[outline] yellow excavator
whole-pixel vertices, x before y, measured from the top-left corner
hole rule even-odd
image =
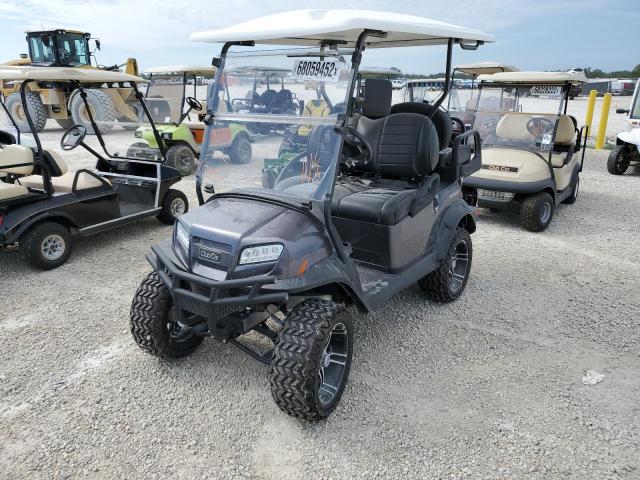
[[[93,68],[111,70],[120,70],[123,66],[125,73],[138,76],[138,67],[135,58],[130,58],[123,64],[110,66],[92,65],[93,53],[90,48],[91,40],[96,50],[100,50],[100,41],[91,37],[90,33],[74,30],[57,29],[27,32],[26,38],[29,54],[22,54],[20,58],[1,64],[5,66],[29,66],[63,68]],[[65,129],[77,124],[83,124],[89,133],[93,131],[84,103],[73,84],[65,84],[41,81],[29,84],[29,90],[26,95],[27,106],[37,131],[43,130],[48,119],[53,119]],[[139,116],[131,88],[122,88],[118,85],[95,84],[97,85],[83,85],[92,115],[102,131],[109,130],[118,120],[125,129],[135,129]],[[20,82],[3,82],[0,86],[0,90],[10,111],[21,131],[29,131],[19,92]]]

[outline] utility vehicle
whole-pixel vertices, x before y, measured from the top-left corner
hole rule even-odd
[[[27,32],[28,55],[24,54],[18,59],[7,62],[1,66],[37,66],[51,68],[67,67],[65,68],[117,70],[124,65],[126,73],[138,76],[137,61],[131,57],[124,64],[111,66],[93,65],[91,59],[95,58],[90,43],[91,33],[67,29],[31,31]],[[68,85],[57,84],[53,79],[43,76],[41,80],[30,84],[26,97],[26,102],[35,130],[39,132],[43,130],[48,119],[53,119],[61,126],[66,129],[76,124],[84,125],[90,133],[94,132],[85,107],[85,101],[79,97],[79,92]],[[90,107],[93,118],[103,131],[119,120],[124,128],[131,128],[128,124],[136,122],[140,113],[137,109],[138,105],[131,89],[117,88],[112,85],[98,82],[92,85],[85,85],[86,101]],[[0,86],[3,94],[7,97],[7,105],[23,133],[32,130],[26,119],[19,91],[21,85],[17,82],[2,82]],[[100,41],[93,38],[95,50],[100,50]],[[52,74],[55,78],[55,70]]]
[[[206,82],[214,78],[215,70],[212,66],[177,65],[150,68],[145,71],[149,76],[149,82],[145,96],[145,100],[155,121],[166,150],[167,164],[178,169],[182,175],[190,175],[195,171],[197,159],[200,153],[205,126],[202,120],[205,110],[202,104],[206,96]],[[251,138],[245,124],[228,123],[219,125],[214,140],[221,151],[227,155],[232,163],[242,164],[251,161]],[[128,152],[128,156],[145,158],[156,154],[159,147],[153,129],[147,126],[141,126],[135,131],[135,136],[143,141],[133,143]],[[231,109],[230,102],[226,101],[227,108]],[[225,91],[228,96],[228,86]]]
[[[345,387],[352,359],[354,337],[348,306],[367,312],[388,302],[390,297],[415,283],[428,298],[447,303],[461,296],[471,271],[472,251],[471,235],[475,229],[474,209],[462,198],[461,178],[480,167],[480,140],[473,130],[453,141],[440,142],[438,132],[447,126],[433,123],[420,104],[399,104],[391,114],[392,85],[388,80],[367,79],[364,98],[357,99],[356,85],[361,59],[371,48],[416,46],[416,62],[425,56],[420,46],[444,45],[447,52],[446,72],[450,78],[453,46],[473,49],[494,38],[486,33],[414,16],[362,10],[302,10],[273,15],[220,30],[194,34],[191,39],[224,44],[220,57],[214,60],[218,68],[207,106],[205,146],[218,122],[249,122],[313,126],[305,154],[290,164],[271,190],[260,186],[262,159],[279,148],[278,138],[264,142],[241,172],[232,165],[221,166],[212,150],[202,150],[196,184],[201,206],[178,219],[172,240],[153,246],[148,258],[155,270],[143,280],[133,300],[130,319],[133,338],[146,352],[169,359],[190,354],[208,336],[230,343],[268,366],[273,399],[284,412],[303,419],[317,420],[328,416],[336,407]],[[307,81],[322,83],[333,104],[346,101],[346,111],[334,117],[297,116],[286,113],[245,113],[221,111],[221,78],[249,61],[253,64],[289,65],[291,84],[302,95]],[[243,334],[255,333],[276,344],[265,352]],[[477,138],[474,155],[463,142],[473,136]],[[242,85],[242,77],[229,78],[227,82]],[[278,47],[252,48],[264,44]]]
[[[96,170],[82,169],[75,172],[69,170],[62,156],[54,150],[44,150],[35,127],[32,131],[37,147],[33,149],[23,145],[8,145],[0,149],[0,212],[0,248],[17,247],[23,260],[37,268],[50,269],[60,266],[69,258],[73,237],[90,235],[151,216],[156,216],[164,224],[172,224],[177,217],[188,210],[187,200],[183,192],[169,188],[181,179],[176,169],[163,165],[163,156],[158,160],[129,159],[115,154],[97,129],[97,140],[104,151],[102,155],[84,141],[87,130],[84,125],[75,125],[66,131],[60,141],[61,150],[68,151],[80,145],[97,159]],[[60,68],[55,70],[39,67],[0,68],[0,80],[20,81],[20,92],[24,106],[30,83],[39,81],[44,77],[77,90],[84,102],[88,99],[77,69]],[[135,91],[142,110],[153,124],[136,83],[141,79],[124,73],[94,70],[90,72],[94,81],[116,84]],[[27,122],[34,126],[29,110],[25,109]],[[90,120],[96,128],[95,122],[89,112]]]
[[[552,221],[555,209],[562,203],[573,204],[578,196],[586,138],[584,126],[579,129],[575,118],[566,114],[571,87],[585,81],[584,76],[562,72],[527,72],[523,71],[481,75],[474,117],[474,128],[480,132],[483,146],[482,169],[462,181],[464,186],[477,189],[478,206],[494,209],[504,209],[519,212],[521,225],[528,230],[536,232],[545,230]]]
[[[608,171],[613,175],[621,175],[625,173],[630,166],[636,166],[640,165],[640,80],[638,80],[635,89],[629,109],[616,109],[617,114],[627,114],[629,127],[628,131],[618,133],[616,140],[616,148],[610,153],[607,164]]]

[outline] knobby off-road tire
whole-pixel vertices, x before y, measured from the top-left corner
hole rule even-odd
[[[248,136],[244,133],[238,133],[235,137],[229,150],[229,155],[231,163],[236,164],[248,164],[252,158],[252,147]]]
[[[45,128],[47,120],[47,111],[38,93],[34,92],[26,92],[25,97],[29,114],[33,122],[36,132],[40,132]],[[6,106],[15,120],[21,132],[26,133],[32,132],[27,120],[22,103],[21,95],[18,93],[13,93],[6,98]]]
[[[539,232],[545,230],[549,225],[553,219],[555,208],[553,197],[548,192],[540,192],[526,197],[521,204],[520,219],[521,225],[527,230],[534,232]]]
[[[188,200],[185,194],[181,191],[173,189],[169,189],[166,194],[162,202],[162,211],[156,216],[161,223],[168,225],[173,225],[176,219],[188,211]]]
[[[628,154],[626,145],[618,145],[615,149],[611,151],[608,157],[607,165],[607,169],[610,174],[615,175],[623,175],[627,170],[630,164],[629,160],[625,159],[625,154]]]
[[[101,133],[104,133],[112,129],[116,121],[117,114],[115,106],[109,95],[98,89],[86,89],[87,101],[89,105],[93,119],[96,123]],[[72,99],[70,107],[72,117],[75,124],[79,124],[85,126],[89,134],[96,134],[86,111],[86,106],[80,94],[76,94]]]
[[[55,222],[47,222],[38,224],[33,227],[22,236],[19,241],[19,251],[21,260],[35,268],[46,270],[50,270],[58,267],[65,263],[71,254],[71,239],[69,230],[63,225]]]
[[[469,278],[471,269],[473,252],[471,236],[467,230],[459,226],[455,232],[446,254],[440,265],[436,270],[422,278],[417,283],[419,288],[430,300],[441,303],[447,303],[456,300],[463,293]]]
[[[177,144],[170,147],[166,152],[167,164],[177,169],[182,176],[188,176],[195,172],[197,164],[196,154],[195,153],[190,146],[183,144]]]
[[[130,312],[130,324],[132,336],[139,347],[148,353],[166,359],[173,359],[183,357],[193,352],[202,343],[202,338],[188,333],[181,338],[180,333],[176,328],[173,300],[168,290],[155,271],[146,276],[135,293]]]
[[[279,408],[288,414],[304,420],[315,421],[325,418],[331,414],[339,402],[347,380],[352,359],[353,346],[352,324],[347,314],[343,313],[344,306],[330,301],[315,299],[309,299],[297,305],[284,320],[284,326],[279,333],[270,370],[270,380],[272,396]],[[333,382],[331,390],[322,380]]]

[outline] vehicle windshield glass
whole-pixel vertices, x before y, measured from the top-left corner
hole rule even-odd
[[[90,53],[88,47],[88,42],[85,36],[79,34],[65,33],[57,36],[56,46],[62,64],[68,66],[90,65]]]
[[[146,102],[154,122],[161,123],[170,123],[179,122],[183,111],[184,104],[183,99],[185,95],[185,75],[181,73],[179,74],[152,74],[147,89],[145,97]]]
[[[53,63],[56,61],[53,49],[51,43],[47,44],[43,41],[41,37],[35,36],[29,37],[30,51],[30,55],[32,63]]]
[[[634,97],[634,103],[631,108],[630,112],[630,117],[634,119],[640,119],[640,81],[636,87],[636,91]]]
[[[405,97],[404,101],[422,102],[433,103],[441,96],[444,90],[445,83],[445,79],[424,79],[426,80],[414,81],[409,81],[406,86]]]
[[[337,161],[341,135],[333,129],[339,112],[344,112],[350,75],[346,52],[337,50],[299,49],[287,49],[252,52],[230,53],[227,57],[220,84],[209,88],[208,109],[216,113],[213,122],[207,126],[200,158],[198,174],[202,186],[209,191],[213,188],[217,193],[246,188],[263,190],[255,193],[273,196],[273,190],[277,191],[279,196],[289,196],[293,202],[310,199],[321,199],[330,188]]]
[[[554,144],[554,137],[563,97],[563,86],[546,85],[522,86],[511,85],[501,86],[489,86],[485,85],[478,92],[473,128],[479,131],[484,146],[499,146],[521,148],[544,151],[550,151]]]

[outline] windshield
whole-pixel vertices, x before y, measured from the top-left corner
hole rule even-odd
[[[183,100],[185,93],[184,74],[152,74],[147,89],[145,97],[146,102],[154,122],[161,123],[170,123],[179,122],[182,115],[184,104]]]
[[[424,79],[426,80],[414,81],[409,81],[406,86],[405,101],[433,103],[441,96],[444,90],[445,83],[445,79]]]
[[[33,63],[55,63],[56,61],[53,49],[51,44],[50,37],[47,37],[49,41],[45,44],[41,37],[31,36],[29,39],[30,56]]]
[[[60,59],[62,65],[71,66],[90,65],[90,53],[88,47],[88,42],[85,36],[80,34],[65,33],[57,36],[56,45]]]
[[[563,87],[551,85],[517,86],[513,85],[499,86],[488,86],[484,85],[478,92],[473,128],[479,131],[484,146],[502,146],[544,151],[550,151],[554,144],[554,137],[557,123],[563,104]]]
[[[343,112],[350,79],[350,68],[345,58],[346,52],[333,50],[322,53],[316,49],[289,49],[241,53],[229,53],[219,85],[210,87],[208,105],[210,111],[215,111],[215,119],[206,129],[197,177],[206,191],[219,193],[246,188],[255,189],[252,193],[273,196],[275,191],[280,197],[289,196],[293,202],[309,199],[321,199],[330,188],[337,161],[341,135],[334,130],[338,113]]]
[[[634,119],[640,119],[640,80],[636,86],[636,90],[634,96],[634,102],[632,106],[631,107],[630,113],[630,117]]]

